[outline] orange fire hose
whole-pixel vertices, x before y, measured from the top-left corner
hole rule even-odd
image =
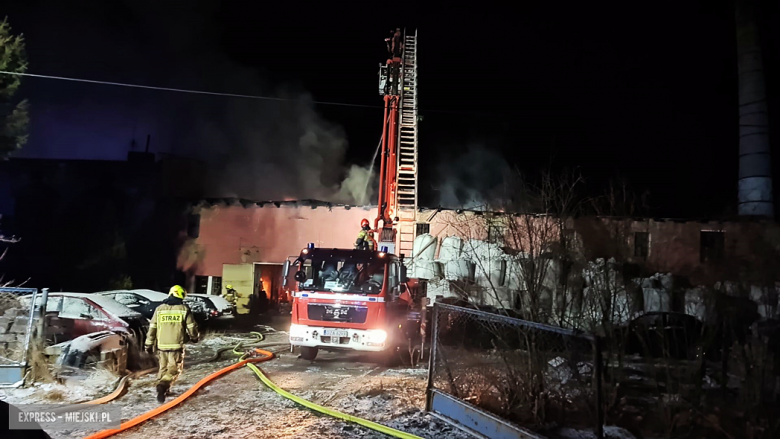
[[[134,379],[139,377],[156,371],[156,368],[152,368],[145,370],[141,371],[132,373],[123,377],[122,378],[114,391],[108,395],[91,401],[80,403],[81,404],[93,405],[104,404],[114,400],[120,396],[126,389],[128,383],[130,379]]]
[[[61,407],[51,410],[54,412],[64,412],[77,409],[83,405],[96,405],[108,403],[116,399],[124,393],[129,383],[130,379],[134,379],[156,371],[156,368],[155,368],[145,370],[136,372],[126,375],[121,378],[114,391],[107,395],[97,399],[89,401],[81,402],[71,405]]]
[[[244,359],[240,361],[215,372],[205,377],[181,395],[167,403],[127,421],[122,423],[118,429],[110,429],[101,431],[86,437],[85,439],[99,439],[106,438],[127,430],[144,422],[178,405],[211,381],[236,369],[244,366],[249,363],[257,363],[267,361],[274,358],[274,354],[271,352],[255,348],[253,352],[263,356],[252,358]]]

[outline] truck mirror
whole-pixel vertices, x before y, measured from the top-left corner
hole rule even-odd
[[[409,281],[407,274],[407,266],[402,264],[400,268],[400,281],[401,283],[405,283]]]
[[[289,259],[284,262],[283,269],[283,274],[282,278],[283,282],[282,288],[286,288],[288,280],[289,270],[290,266],[290,262]]]
[[[305,272],[301,270],[302,271],[297,271],[295,275],[295,280],[299,282],[305,282],[306,280],[306,276]]]

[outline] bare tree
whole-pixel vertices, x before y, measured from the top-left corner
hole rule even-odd
[[[474,282],[454,282],[455,288],[465,300],[474,303],[491,303],[502,310],[515,308],[525,318],[532,321],[563,324],[572,298],[569,279],[575,259],[570,253],[575,251],[573,237],[567,228],[588,203],[580,194],[584,181],[578,173],[570,172],[558,176],[548,172],[542,173],[538,183],[534,185],[517,172],[506,178],[502,187],[486,204],[492,211],[464,213],[445,216],[447,225],[456,231],[457,235],[465,238],[463,251],[474,264]]]

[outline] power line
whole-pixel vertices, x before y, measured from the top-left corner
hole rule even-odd
[[[385,106],[346,103],[329,101],[303,101],[299,99],[282,98],[266,96],[215,92],[187,89],[163,87],[126,83],[57,76],[3,71],[0,71],[0,74],[15,76],[49,79],[86,83],[153,90],[194,94],[226,97],[287,102],[308,102],[317,105],[325,105],[349,107],[378,109],[383,110]],[[422,109],[418,108],[418,111],[426,113],[436,113],[478,115],[496,116],[495,114],[480,112],[467,112],[455,110],[438,110]]]
[[[328,105],[367,108],[383,109],[384,107],[380,106],[324,101],[303,101],[299,99],[282,98],[266,96],[215,92],[187,89],[151,86],[116,82],[93,80],[77,78],[14,72],[0,71],[1,74],[16,76],[62,80],[67,81],[107,85],[163,91],[206,95],[263,100],[297,102],[309,102],[319,105]]]

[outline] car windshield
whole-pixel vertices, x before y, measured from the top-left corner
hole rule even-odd
[[[302,289],[333,292],[343,292],[369,294],[380,294],[384,280],[385,266],[385,261],[357,261],[352,258],[341,258],[332,256],[322,259],[316,258],[312,260],[311,277],[301,285]]]
[[[107,311],[121,318],[142,316],[139,313],[131,309],[109,297],[104,296],[97,294],[91,294],[88,298]]]

